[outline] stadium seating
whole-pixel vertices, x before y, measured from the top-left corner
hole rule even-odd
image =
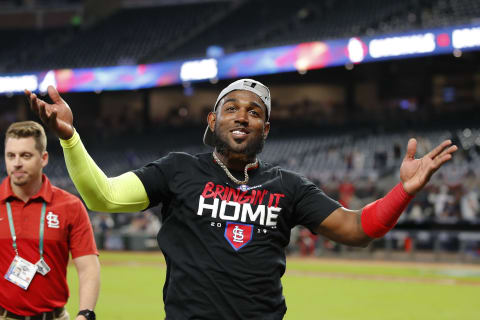
[[[191,5],[188,11],[183,6],[172,6],[153,8],[142,8],[121,10],[105,20],[91,27],[72,30],[71,26],[55,32],[66,34],[69,39],[41,45],[35,55],[24,58],[15,59],[15,55],[11,55],[13,61],[9,61],[7,71],[18,71],[69,68],[92,67],[135,64],[143,57],[156,50],[163,50],[168,44],[207,19],[210,12],[223,9],[227,4],[221,3],[212,3],[205,5]],[[35,36],[27,33],[17,35],[21,45],[16,46],[21,53],[21,46],[28,42]],[[35,43],[50,40],[54,31],[46,30],[40,34]],[[0,63],[4,65],[3,58]]]
[[[9,40],[0,52],[0,72],[17,72],[61,68],[74,68],[147,63],[175,59],[205,56],[206,49],[213,44],[223,46],[226,52],[310,41],[316,41],[334,38],[408,31],[414,29],[468,23],[480,17],[480,4],[474,0],[410,0],[406,1],[382,0],[363,2],[351,0],[345,1],[321,1],[299,0],[295,1],[255,0],[230,2],[216,2],[148,8],[125,8],[94,24],[77,28],[70,26],[58,29],[16,31],[6,30],[0,31],[1,38]],[[27,53],[26,46],[38,48],[32,53]]]
[[[392,32],[401,32],[430,27],[438,27],[455,24],[468,23],[480,16],[480,8],[478,2],[470,0],[448,1],[444,0],[428,1],[410,1],[381,0],[364,2],[351,0],[345,1],[295,1],[279,4],[275,1],[251,1],[218,24],[222,26],[213,26],[196,39],[175,51],[175,56],[203,56],[208,45],[224,44],[227,51],[264,47],[353,36],[381,34]],[[249,20],[248,24],[242,23]],[[275,6],[275,10],[270,9]]]
[[[56,65],[54,60],[48,60],[51,53],[55,51],[57,47],[69,41],[73,36],[74,30],[70,28],[54,28],[43,30],[0,30],[0,36],[4,42],[9,44],[2,47],[0,51],[0,72],[8,73],[13,72],[45,70],[52,68]],[[37,65],[34,61],[40,61]]]

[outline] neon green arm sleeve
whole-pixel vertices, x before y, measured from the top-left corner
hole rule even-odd
[[[74,135],[68,140],[59,139],[64,152],[65,161],[70,176],[88,208],[95,211],[110,212],[136,212],[147,208],[149,204],[148,196],[144,187],[140,179],[132,172],[128,172],[116,177],[111,178],[107,177],[90,156],[84,146],[80,138],[79,134],[75,131]]]

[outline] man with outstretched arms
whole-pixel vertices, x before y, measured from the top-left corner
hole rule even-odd
[[[112,178],[107,177],[89,156],[72,124],[73,116],[68,106],[52,86],[47,89],[54,104],[49,104],[26,90],[32,108],[61,140],[69,173],[81,195],[90,208],[97,211],[138,211],[162,203],[163,226],[158,235],[158,242],[167,262],[167,275],[163,291],[167,319],[282,319],[287,309],[282,292],[281,278],[285,271],[286,260],[284,250],[289,241],[291,228],[302,225],[337,242],[353,246],[367,246],[374,238],[381,237],[392,228],[412,197],[426,184],[433,173],[451,158],[457,147],[446,140],[421,159],[415,159],[416,139],[411,139],[408,143],[406,155],[400,169],[401,182],[384,197],[357,211],[343,208],[338,202],[331,199],[303,176],[266,163],[257,158],[269,133],[270,125],[271,100],[269,89],[259,82],[251,79],[242,79],[232,83],[221,92],[208,118],[208,125],[204,137],[204,143],[215,148],[213,153],[200,154],[172,153],[141,168]]]
[[[70,316],[64,307],[69,297],[69,292],[66,279],[67,268],[70,252],[78,273],[79,283],[79,311],[75,319],[80,320],[95,320],[94,308],[98,297],[100,281],[100,267],[93,232],[86,209],[79,198],[54,186],[43,172],[43,168],[48,164],[47,139],[43,128],[39,123],[30,121],[12,123],[5,133],[5,162],[8,175],[0,184],[0,320],[20,319],[31,320],[69,320]]]

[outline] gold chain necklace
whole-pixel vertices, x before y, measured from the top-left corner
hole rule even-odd
[[[245,167],[244,171],[245,179],[241,181],[237,179],[231,174],[229,170],[223,162],[217,156],[214,151],[212,154],[213,154],[214,159],[224,171],[231,180],[238,185],[242,185],[247,184],[248,180],[249,182],[248,169],[249,169],[258,165],[258,159],[256,159],[254,163],[247,164]]]

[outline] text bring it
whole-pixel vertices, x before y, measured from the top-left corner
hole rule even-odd
[[[251,190],[243,191],[220,185],[216,185],[212,182],[208,182],[205,187],[199,199],[199,204],[197,214],[201,216],[209,213],[212,218],[218,218],[225,221],[239,221],[247,223],[254,223],[259,225],[276,226],[278,214],[283,209],[278,207],[279,201],[286,195],[275,193],[270,193],[266,190]],[[207,203],[205,199],[213,198],[213,203]],[[268,199],[268,205],[262,203]],[[253,206],[256,206],[255,211]]]

